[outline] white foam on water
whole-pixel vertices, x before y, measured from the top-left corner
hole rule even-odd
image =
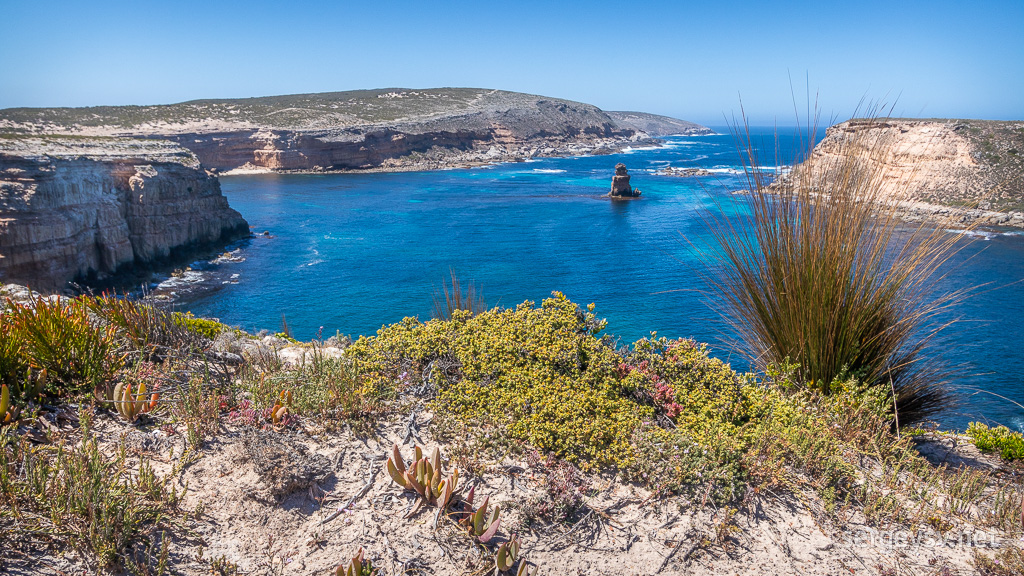
[[[533,169],[532,171],[535,173],[553,174],[560,173],[564,173],[567,171],[563,169]]]
[[[986,241],[990,241],[994,238],[1001,237],[1017,237],[1024,236],[1024,231],[1007,231],[1001,232],[985,230],[974,230],[952,229],[945,230],[950,233],[963,235],[970,237],[981,238]]]
[[[159,283],[156,288],[167,290],[198,284],[204,280],[205,276],[202,272],[194,270],[188,270],[179,275],[173,276]]]
[[[998,233],[981,230],[979,230],[945,229],[948,232],[974,238],[980,238],[985,241],[989,241],[993,238],[1001,234]]]
[[[671,143],[667,143],[663,145],[639,146],[635,147],[631,146],[623,148],[619,153],[626,154],[632,154],[633,152],[640,151],[656,149],[670,149],[673,147]]]

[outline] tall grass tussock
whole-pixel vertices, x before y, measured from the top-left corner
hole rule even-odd
[[[487,310],[487,306],[482,294],[471,280],[467,285],[464,292],[461,283],[455,271],[451,268],[450,273],[451,284],[442,279],[441,292],[435,291],[432,298],[433,318],[446,320],[451,319],[454,312],[460,310],[468,311],[475,315]]]
[[[887,159],[898,153],[896,141],[859,136],[879,120],[863,120],[864,131],[843,143],[841,150],[829,157],[818,157],[776,180],[762,167],[747,125],[734,129],[738,141],[743,142],[748,186],[749,219],[709,216],[709,222],[718,250],[717,272],[711,281],[723,301],[725,314],[754,365],[762,370],[770,364],[798,363],[796,378],[802,384],[827,394],[834,380],[853,377],[867,386],[888,390],[894,401],[898,426],[920,421],[947,405],[950,399],[945,387],[943,365],[928,353],[943,325],[936,320],[937,314],[965,296],[964,292],[937,294],[936,285],[943,275],[942,267],[963,245],[939,219],[910,224],[901,219],[907,183],[898,184],[893,195],[886,167]],[[807,138],[806,158],[812,157],[813,138]]]

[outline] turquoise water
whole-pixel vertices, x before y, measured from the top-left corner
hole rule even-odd
[[[701,213],[718,210],[743,211],[743,198],[730,192],[746,187],[736,148],[730,136],[670,137],[664,147],[634,150],[610,156],[545,159],[473,169],[392,174],[231,176],[222,178],[223,192],[260,235],[239,245],[239,261],[204,266],[202,288],[179,286],[179,307],[251,330],[281,330],[283,314],[296,337],[372,334],[382,325],[413,315],[429,319],[433,294],[451,269],[481,289],[488,305],[513,306],[525,300],[539,301],[557,289],[579,304],[596,303],[598,315],[609,320],[608,331],[624,345],[655,331],[660,335],[720,343],[730,335],[724,322],[703,296],[705,267],[696,251],[709,245]],[[953,289],[981,281],[991,283],[988,289],[950,313],[968,320],[951,330],[950,360],[973,364],[974,375],[959,379],[956,386],[985,388],[1024,404],[1024,330],[1020,323],[1024,284],[1005,286],[1024,277],[1024,236],[993,234],[975,241],[950,267],[946,285]],[[1024,424],[1024,409],[990,395],[967,396],[963,408],[943,415],[942,424],[963,427],[968,420],[987,420],[1019,427]],[[644,190],[642,199],[613,201],[605,197],[616,162],[629,167],[633,185]],[[660,176],[653,172],[666,166],[709,169],[714,176],[695,178]],[[792,160],[793,134],[784,134],[780,141],[783,160]],[[714,353],[742,368],[744,362],[719,345]],[[775,148],[773,137],[765,131],[765,148]]]

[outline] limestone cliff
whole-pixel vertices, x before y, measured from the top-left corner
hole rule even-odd
[[[0,110],[0,132],[23,134],[52,133],[98,136],[122,136],[169,139],[193,151],[205,167],[222,171],[237,169],[289,171],[408,170],[430,169],[524,159],[535,156],[572,155],[613,150],[634,142],[651,139],[651,135],[629,123],[618,121],[593,105],[559,99],[497,90],[454,88],[416,90],[386,89],[225,100],[203,100],[170,105]]]
[[[73,279],[108,275],[130,267],[159,261],[178,251],[230,240],[248,234],[248,223],[227,204],[216,178],[205,173],[194,154],[170,142],[109,139],[30,138],[0,138],[0,282],[21,282],[38,289],[59,289]]]
[[[877,154],[868,161],[884,163],[891,194],[899,194],[906,202],[911,219],[930,213],[955,213],[963,221],[980,220],[980,224],[1024,227],[1024,122],[961,120],[886,119],[879,121],[852,120],[832,126],[800,169],[829,165],[853,138],[884,154],[879,158]]]

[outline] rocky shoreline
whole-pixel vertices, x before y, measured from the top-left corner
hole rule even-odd
[[[315,166],[309,169],[273,169],[254,165],[250,163],[225,171],[210,170],[219,176],[228,176],[253,174],[349,174],[414,172],[473,168],[508,163],[525,162],[535,158],[549,158],[616,154],[628,148],[641,146],[657,147],[662,145],[663,140],[655,138],[625,139],[608,138],[585,143],[546,143],[542,146],[536,144],[517,146],[489,146],[471,150],[439,149],[420,154],[388,159],[378,166],[355,168],[334,168]]]

